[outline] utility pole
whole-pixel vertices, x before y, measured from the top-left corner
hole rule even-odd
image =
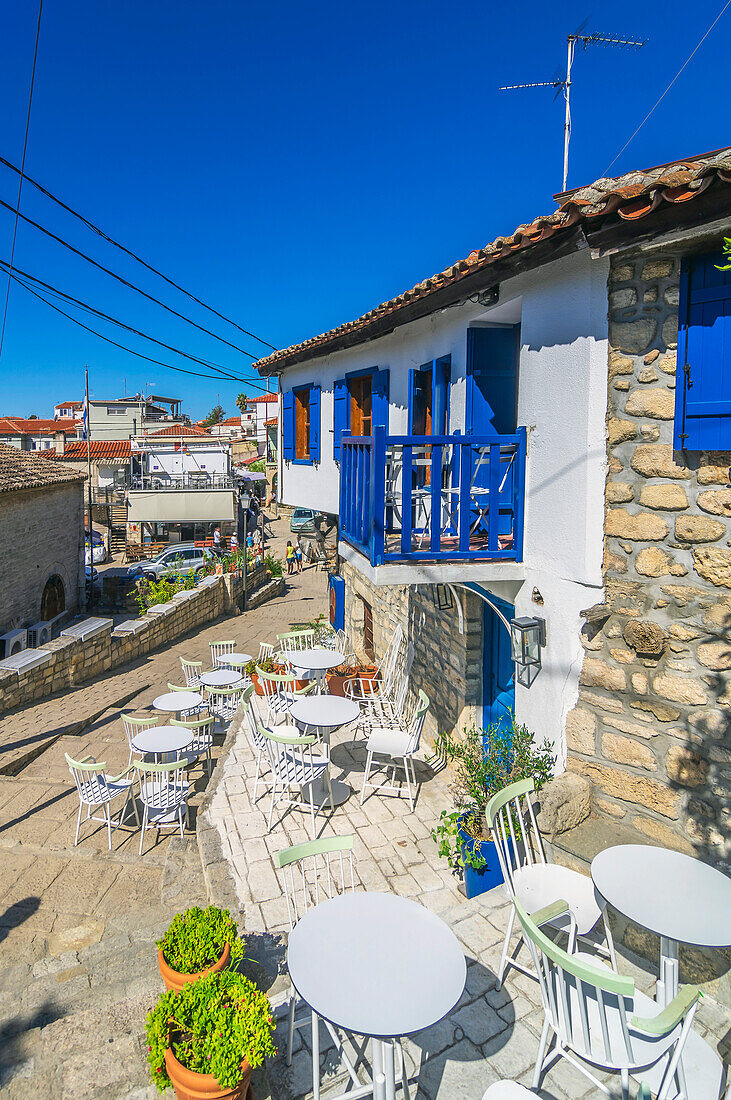
[[[88,365],[85,370],[86,430],[87,454],[87,488],[88,510],[91,578],[89,600],[89,610],[93,608],[94,598],[94,579],[92,523],[92,495],[91,472],[90,444],[91,440],[90,425]],[[86,539],[84,539],[84,552],[86,547]]]
[[[617,35],[607,35],[597,32],[590,34],[581,34],[585,24],[582,24],[576,32],[567,36],[567,61],[565,78],[556,73],[551,81],[528,83],[499,87],[499,91],[550,87],[556,90],[555,100],[562,92],[565,103],[562,192],[566,192],[568,182],[569,148],[571,129],[570,91],[572,85],[571,74],[575,55],[576,45],[580,44],[585,50],[591,45],[599,45],[607,48],[640,49],[648,40],[637,40]]]

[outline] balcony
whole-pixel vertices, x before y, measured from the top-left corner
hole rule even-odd
[[[526,428],[505,436],[389,436],[379,427],[370,438],[343,435],[340,483],[340,538],[365,556],[373,567],[391,563],[522,562],[526,443]]]
[[[228,474],[218,473],[208,473],[202,471],[175,475],[145,473],[137,476],[133,476],[131,482],[131,489],[137,491],[166,491],[228,489],[234,489],[238,482]]]

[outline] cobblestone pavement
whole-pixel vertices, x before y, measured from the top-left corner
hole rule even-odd
[[[361,808],[359,798],[365,759],[365,745],[351,726],[332,738],[333,776],[351,783],[355,793],[331,815],[319,814],[319,835],[354,834],[358,883],[366,889],[390,891],[419,901],[449,923],[464,948],[469,963],[464,996],[446,1019],[426,1031],[405,1040],[404,1046],[414,1094],[421,1100],[480,1100],[488,1085],[505,1077],[530,1085],[543,1018],[538,984],[513,969],[498,992],[495,979],[509,907],[501,887],[473,900],[464,899],[445,863],[439,859],[430,831],[448,802],[448,777],[423,760],[417,768],[422,788],[413,814],[406,799],[369,792]],[[276,809],[272,830],[267,835],[268,792],[260,787],[256,805],[252,800],[255,760],[242,726],[231,736],[205,816],[217,831],[231,872],[245,928],[267,940],[271,960],[276,958],[281,972],[269,991],[282,1013],[287,988],[285,963],[287,908],[271,855],[287,846],[310,839],[309,815],[294,809],[284,816]],[[290,1068],[281,1056],[269,1067],[273,1100],[300,1100],[311,1095],[311,1052],[309,1027],[295,1032],[295,1054]],[[602,1096],[580,1072],[563,1061],[548,1072],[540,1096],[562,1100]],[[715,1046],[729,1032],[731,1017],[706,997],[697,1014],[698,1027]],[[333,1046],[322,1049],[323,1096],[341,1091],[348,1080],[340,1072]],[[648,992],[656,977],[620,948],[621,968]],[[280,1050],[286,1038],[286,1021],[282,1018]],[[321,1046],[328,1037],[321,1028]]]
[[[192,904],[206,904],[207,894],[195,834],[146,833],[143,857],[138,856],[139,831],[134,827],[114,831],[109,853],[104,825],[83,825],[80,843],[72,847],[78,803],[64,759],[64,752],[103,759],[113,774],[127,765],[128,751],[116,706],[79,734],[63,733],[83,718],[95,714],[112,700],[135,693],[124,709],[143,711],[168,682],[181,682],[179,656],[209,660],[208,641],[233,637],[248,652],[258,652],[258,643],[326,610],[326,575],[312,568],[291,579],[286,594],[242,616],[220,619],[195,635],[111,675],[4,717],[0,722],[0,762],[4,746],[19,739],[48,738],[48,730],[60,732],[59,740],[16,776],[0,776],[0,1095],[12,1100],[43,1096],[55,1100],[141,1100],[159,1095],[148,1083],[143,1017],[161,990],[154,943],[176,912]],[[200,768],[195,768],[192,825],[207,782]],[[273,523],[276,545],[287,541],[285,520]],[[257,1100],[267,1100],[266,1079],[258,1083]]]

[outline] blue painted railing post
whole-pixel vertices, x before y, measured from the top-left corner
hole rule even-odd
[[[458,511],[459,549],[461,553],[467,553],[470,547],[471,493],[472,444],[468,436],[460,446],[459,473],[459,498]]]
[[[442,472],[443,450],[442,445],[434,445],[431,449],[431,461],[430,468],[431,472],[430,547],[432,552],[439,553],[441,545],[442,482]]]
[[[371,517],[370,559],[373,566],[382,565],[384,560],[385,500],[386,466],[386,430],[384,426],[376,426],[373,431],[373,444],[371,452],[371,505],[370,509]]]
[[[514,547],[515,561],[523,562],[524,512],[525,508],[526,478],[527,428],[523,426],[517,429],[518,442],[513,486],[514,516],[513,521]]]
[[[500,458],[500,444],[491,444],[489,448],[488,515],[488,552],[492,553],[499,549],[500,507],[500,479],[501,475]]]
[[[412,527],[413,521],[412,498],[413,477],[412,456],[412,444],[403,444],[402,449],[402,489],[401,496],[402,500],[401,517],[401,551],[403,555],[410,554],[412,545]]]

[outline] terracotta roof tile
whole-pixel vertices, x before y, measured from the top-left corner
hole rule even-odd
[[[392,329],[411,318],[398,315],[409,304],[428,297],[444,287],[454,286],[454,300],[460,299],[460,281],[485,268],[485,281],[489,283],[489,266],[494,262],[528,251],[538,243],[581,225],[592,228],[592,223],[614,214],[626,222],[638,221],[659,209],[666,203],[675,204],[691,201],[715,184],[731,184],[731,146],[687,159],[643,170],[634,170],[616,178],[602,178],[587,186],[554,196],[559,205],[558,210],[517,227],[512,234],[498,238],[442,271],[358,318],[298,344],[275,352],[253,364],[262,375],[270,375],[293,363],[318,356],[369,339],[375,324],[389,318]]]
[[[0,443],[0,493],[43,488],[47,486],[63,483],[83,482],[85,476],[82,472],[71,469],[41,456],[38,452],[21,450],[8,444]]]
[[[130,439],[125,440],[92,440],[88,442],[83,440],[66,442],[64,454],[57,456],[59,461],[66,459],[78,460],[87,458],[87,450],[90,446],[90,458],[95,459],[129,459],[131,455],[131,448]]]
[[[72,418],[52,419],[5,417],[0,417],[0,434],[52,434],[59,431],[75,431],[80,421]]]
[[[274,393],[270,394],[264,394],[251,398],[247,398],[247,404],[269,402],[278,401],[278,395]],[[263,360],[259,362],[265,362],[268,360]],[[271,356],[270,359],[275,357]],[[275,353],[276,355],[280,353]]]
[[[210,432],[203,428],[194,425],[178,424],[172,424],[160,430],[153,431],[145,433],[147,438],[171,437],[179,438],[184,437],[188,438],[193,437],[206,437],[211,438]]]

